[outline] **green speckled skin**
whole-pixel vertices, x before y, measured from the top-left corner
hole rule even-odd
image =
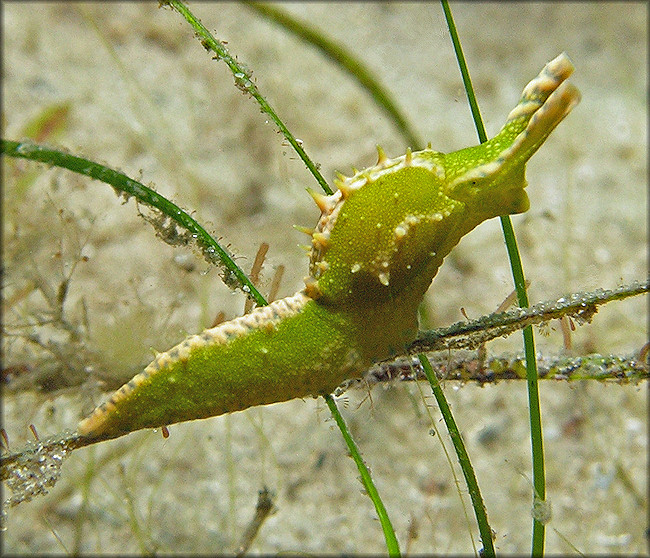
[[[147,427],[154,427],[241,410],[251,406],[282,401],[311,394],[329,393],[347,376],[349,367],[360,365],[353,346],[347,343],[348,330],[344,321],[340,317],[326,311],[313,301],[309,301],[298,314],[284,319],[277,327],[255,329],[226,343],[213,343],[192,349],[190,358],[180,359],[145,379],[111,412],[106,414],[106,419],[102,424],[102,433],[108,437]],[[315,362],[315,354],[327,356]]]
[[[578,91],[565,81],[573,69],[564,53],[549,63],[527,87],[499,134],[485,144],[444,155],[430,149],[389,160],[380,149],[377,165],[336,181],[339,191],[331,196],[313,195],[323,213],[313,234],[309,273],[304,291],[187,339],[154,360],[150,365],[78,425],[79,434],[104,440],[137,430],[223,414],[265,404],[330,393],[344,380],[361,375],[371,364],[401,352],[417,335],[417,308],[443,260],[463,236],[487,218],[526,211],[529,204],[525,190],[525,164],[579,99]]]

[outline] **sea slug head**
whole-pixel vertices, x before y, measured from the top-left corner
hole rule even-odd
[[[530,205],[526,192],[525,165],[559,123],[579,102],[580,94],[573,85],[565,81],[574,69],[567,55],[563,53],[546,65],[539,75],[525,87],[518,104],[509,114],[505,124],[496,136],[483,144],[451,153],[445,156],[446,184],[445,192],[449,197],[463,202],[474,208],[473,212],[477,218],[485,219],[497,216],[525,212]]]

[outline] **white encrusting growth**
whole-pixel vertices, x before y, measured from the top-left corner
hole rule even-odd
[[[394,229],[394,233],[396,241],[398,241],[405,237],[408,231],[408,229],[401,225],[399,225]]]

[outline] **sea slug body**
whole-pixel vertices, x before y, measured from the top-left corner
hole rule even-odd
[[[552,60],[525,88],[518,104],[510,113],[501,131],[485,144],[446,154],[427,149],[391,159],[379,147],[377,165],[334,180],[339,190],[330,196],[310,192],[322,214],[312,235],[308,278],[302,291],[196,335],[191,336],[157,358],[78,425],[79,435],[100,439],[110,439],[143,428],[151,428],[238,411],[253,406],[330,393],[344,380],[359,376],[374,363],[403,351],[417,334],[417,308],[444,259],[462,237],[488,218],[527,211],[525,164],[580,99],[577,89],[565,81],[574,69],[565,53]]]

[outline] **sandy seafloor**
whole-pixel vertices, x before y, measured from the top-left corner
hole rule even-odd
[[[56,103],[70,103],[65,127],[49,142],[120,169],[170,196],[229,244],[247,270],[261,241],[271,244],[262,284],[265,290],[277,265],[286,265],[280,296],[299,290],[307,270],[303,236],[290,225],[314,225],[319,213],[304,189],[315,182],[253,101],[237,90],[224,64],[211,60],[180,16],[153,3],[3,3],[3,137],[21,139],[29,122]],[[375,512],[357,479],[358,474],[322,400],[308,399],[252,409],[235,415],[172,426],[169,440],[149,430],[74,452],[63,466],[61,479],[51,493],[10,510],[2,541],[6,553],[218,553],[234,551],[254,511],[258,490],[267,485],[275,494],[276,512],[265,522],[250,553],[381,553],[385,546]],[[643,3],[466,3],[452,5],[489,135],[497,132],[524,87],[552,57],[567,50],[577,69],[572,79],[584,98],[527,165],[531,211],[514,219],[533,302],[644,279],[647,273],[647,6]],[[24,325],[47,308],[44,297],[29,285],[48,285],[54,294],[64,278],[70,277],[64,315],[72,324],[83,325],[80,358],[94,354],[89,371],[126,379],[150,361],[152,349],[163,350],[207,326],[221,310],[229,319],[242,313],[243,296],[230,294],[216,272],[190,250],[165,246],[138,215],[134,201],[124,205],[108,187],[61,171],[41,168],[21,190],[15,184],[35,166],[10,161],[4,173],[4,321],[9,331],[31,333]],[[540,384],[551,518],[547,528],[548,553],[647,553],[647,385],[547,382]],[[392,157],[404,153],[406,143],[358,85],[318,53],[237,3],[191,5],[202,19],[254,73],[256,82],[329,179],[375,163],[377,143]],[[433,437],[417,386],[401,384],[347,393],[341,405],[383,498],[404,552],[469,554],[478,534],[468,505],[469,525],[438,437]],[[381,78],[423,138],[442,152],[477,143],[440,7],[436,3],[282,4],[352,50]],[[525,382],[503,382],[489,387],[444,385],[474,464],[500,553],[528,553],[531,545],[531,474]],[[497,219],[466,236],[442,268],[427,297],[432,322],[439,327],[462,319],[461,306],[471,318],[493,311],[513,288]],[[29,423],[43,436],[71,428],[101,395],[91,384],[38,393],[26,390],[4,392],[4,425],[14,450],[30,438]],[[573,353],[635,354],[647,340],[647,299],[641,297],[607,306],[573,333]],[[5,338],[4,366],[28,366],[46,354],[16,337]],[[550,355],[563,352],[562,332],[554,323],[546,336],[537,335],[538,350]],[[62,351],[70,337],[55,326],[37,330],[41,340]],[[521,350],[519,334],[487,346],[492,354]],[[438,428],[444,429],[432,399],[426,396]]]

